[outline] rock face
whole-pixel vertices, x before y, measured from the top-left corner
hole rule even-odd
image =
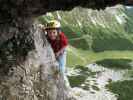
[[[37,26],[35,23],[34,25],[30,26],[26,31],[25,29],[18,32],[16,31],[12,37],[12,38],[8,38],[7,40],[4,38],[1,39],[2,43],[0,46],[0,99],[5,100],[68,100],[67,88],[65,87],[62,75],[60,75],[57,62],[56,61],[52,50],[50,46],[45,37],[45,36]],[[10,37],[10,33],[9,36]]]
[[[62,75],[60,75],[57,62],[56,61],[52,50],[45,37],[37,26],[36,24],[33,24],[34,20],[35,17],[46,13],[47,12],[57,10],[67,10],[71,9],[75,6],[82,5],[80,6],[95,8],[104,8],[104,7],[109,5],[113,5],[117,3],[123,3],[122,0],[113,3],[107,0],[108,1],[100,0],[103,2],[99,2],[99,0],[95,0],[95,2],[92,0],[80,0],[82,1],[76,0],[59,0],[58,2],[55,0],[0,0],[0,7],[1,5],[0,12],[0,67],[0,99],[3,100],[70,100],[67,89],[64,84],[63,78]]]

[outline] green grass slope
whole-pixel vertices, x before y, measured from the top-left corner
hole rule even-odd
[[[66,12],[59,11],[51,13],[49,13],[44,16],[38,18],[44,25],[48,20],[53,19],[59,19],[62,25],[62,29],[65,33],[69,39],[69,43],[70,45],[68,49],[68,54],[67,61],[69,66],[73,66],[78,64],[83,65],[105,59],[119,59],[123,59],[127,58],[128,59],[132,59],[133,57],[133,36],[132,32],[133,26],[133,17],[132,12],[125,9],[124,7],[120,6],[115,6],[117,7],[108,8],[103,11],[101,9],[100,11],[82,8],[76,8],[71,11],[64,11]]]

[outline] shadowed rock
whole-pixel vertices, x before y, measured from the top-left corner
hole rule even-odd
[[[70,10],[76,6],[78,6],[90,8],[97,9],[104,8],[108,6],[112,6],[118,4],[133,4],[132,0],[0,0],[0,13],[1,11],[0,18],[3,19],[7,19],[6,22],[10,22],[11,20],[17,18],[18,20],[18,17],[27,17],[31,16],[31,17],[40,15],[44,14],[49,11],[62,10]],[[5,20],[0,20],[1,21],[0,23],[5,23]]]

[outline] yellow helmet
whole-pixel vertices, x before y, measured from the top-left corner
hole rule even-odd
[[[46,30],[47,29],[60,28],[61,26],[60,22],[56,20],[52,20],[48,22],[46,26]]]

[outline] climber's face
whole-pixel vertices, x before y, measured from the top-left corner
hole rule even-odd
[[[47,30],[48,37],[52,40],[56,40],[56,39],[58,35],[58,31],[55,29],[49,29],[51,30]]]

